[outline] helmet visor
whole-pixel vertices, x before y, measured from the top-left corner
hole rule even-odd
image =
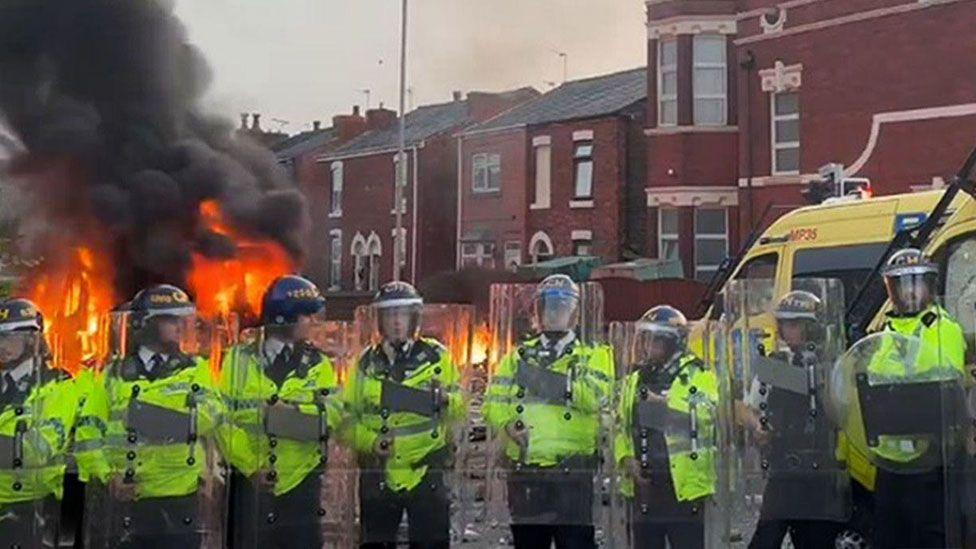
[[[422,306],[418,304],[376,308],[377,327],[380,335],[384,340],[396,343],[402,343],[416,338],[419,332],[422,313]]]
[[[36,332],[26,331],[0,332],[0,365],[5,365],[16,364],[22,361],[30,355],[35,353],[38,339]]]
[[[933,273],[914,273],[897,276],[889,276],[885,277],[886,288],[895,310],[898,314],[909,315],[920,313],[932,305],[935,301],[937,282],[937,275]]]
[[[636,364],[643,365],[661,366],[667,363],[677,354],[683,350],[684,344],[684,336],[681,330],[673,326],[665,326],[660,324],[640,322],[637,326],[637,330],[634,340],[633,358]]]
[[[579,299],[570,292],[559,290],[547,290],[536,297],[534,304],[536,321],[540,332],[567,332],[575,329],[578,322]]]

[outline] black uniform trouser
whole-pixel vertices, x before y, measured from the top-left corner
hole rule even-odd
[[[277,497],[258,483],[257,479],[247,478],[235,470],[232,475],[231,486],[231,523],[229,536],[231,547],[237,549],[289,549],[318,548],[324,544],[321,519],[324,514],[321,501],[321,474],[313,471],[293,489]]]
[[[365,549],[391,549],[396,547],[397,535],[403,514],[407,513],[409,545],[410,549],[447,549],[450,545],[450,501],[449,488],[445,483],[445,476],[442,470],[429,469],[422,482],[412,490],[401,492],[393,492],[387,488],[385,471],[379,467],[362,470],[359,479],[361,527],[361,547]]]
[[[20,547],[24,549],[36,549],[57,547],[58,529],[60,510],[60,504],[54,496],[48,496],[40,500],[17,503],[8,505],[0,504],[0,545],[7,547]]]
[[[595,530],[592,524],[593,493],[592,472],[584,466],[574,465],[564,469],[559,467],[527,470],[510,474],[508,484],[508,501],[513,520],[511,527],[515,549],[549,548],[553,543],[557,549],[592,549],[596,547]]]
[[[592,549],[596,547],[595,540],[595,530],[593,526],[581,525],[535,525],[525,524],[517,525],[513,524],[511,527],[513,535],[514,547],[517,549],[548,548],[555,544],[556,549]],[[573,497],[568,493],[566,497]]]
[[[115,502],[110,504],[113,511],[118,511],[114,517],[89,517],[93,520],[105,520],[111,525],[108,531],[93,531],[90,543],[92,548],[168,549],[176,547],[183,549],[199,547],[203,540],[203,534],[199,519],[199,501],[196,493],[187,496],[154,498],[130,502]]]
[[[632,544],[633,548],[663,549],[667,547],[687,549],[700,549],[704,547],[704,518],[698,504],[693,502],[678,502],[674,495],[675,491],[671,475],[667,473],[661,474],[654,474],[644,482],[635,482],[635,499],[631,502],[629,518]],[[660,471],[669,471],[667,464],[658,464],[653,470]]]
[[[834,547],[836,539],[844,527],[844,523],[819,520],[760,520],[755,533],[749,545],[749,549],[780,549],[788,532],[794,549],[814,549]]]
[[[895,474],[878,468],[874,501],[874,549],[907,549],[940,548],[946,546],[946,495],[943,469],[918,474]]]

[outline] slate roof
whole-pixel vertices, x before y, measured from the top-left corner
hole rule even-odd
[[[533,100],[516,107],[469,129],[464,133],[478,133],[506,128],[538,125],[568,120],[591,118],[615,113],[646,98],[647,94],[647,74],[645,66],[617,73],[567,82]]]
[[[279,160],[284,160],[294,158],[324,145],[336,137],[336,133],[335,129],[331,127],[314,131],[308,131],[302,132],[290,137],[282,142],[275,145],[272,149],[274,153]]]

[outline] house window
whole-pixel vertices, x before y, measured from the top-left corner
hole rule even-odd
[[[574,161],[575,199],[591,199],[593,196],[593,141],[580,141],[575,144]]]
[[[366,254],[367,252],[366,244],[361,235],[357,234],[353,240],[351,253],[354,261],[354,286],[356,291],[363,291],[366,285],[369,273],[367,272],[368,266]]]
[[[342,162],[334,162],[331,166],[331,180],[332,184],[331,191],[331,200],[330,215],[334,217],[341,216],[342,212],[343,173],[343,166]]]
[[[368,265],[368,290],[376,292],[379,288],[379,283],[381,263],[382,249],[379,237],[374,232],[367,243]]]
[[[587,239],[585,240],[573,240],[573,256],[592,256],[592,240]]]
[[[330,267],[330,290],[337,291],[341,289],[342,259],[342,235],[340,230],[335,230],[331,232]]]
[[[799,94],[795,92],[772,93],[772,117],[771,135],[772,149],[772,171],[774,175],[794,175],[800,173],[800,115]]]
[[[728,255],[727,210],[723,208],[695,208],[695,276],[697,280],[708,282]]]
[[[515,272],[522,261],[522,243],[519,241],[509,241],[505,243],[504,252],[504,265],[506,269]]]
[[[461,254],[461,267],[479,267],[491,269],[495,268],[494,253],[494,244],[487,242],[462,243]]]
[[[551,240],[547,234],[540,231],[535,234],[530,241],[529,252],[534,263],[542,262],[551,259],[554,255],[554,248]]]
[[[538,208],[546,208],[550,207],[551,165],[551,145],[547,144],[540,144],[535,147],[535,195],[533,207]]]
[[[694,125],[725,125],[727,120],[727,93],[726,38],[722,35],[699,34],[694,36],[693,43],[693,60],[694,64],[693,79],[694,109]]]
[[[658,42],[658,125],[663,126],[672,126],[677,124],[677,94],[678,90],[677,77],[677,41],[673,38],[663,39]]]
[[[483,193],[496,192],[500,191],[501,179],[501,162],[499,154],[478,153],[473,156],[472,168],[473,172],[472,177],[472,187],[474,192],[479,193]]]
[[[658,212],[658,257],[661,259],[676,260],[680,260],[679,239],[679,210],[676,208],[660,208]]]

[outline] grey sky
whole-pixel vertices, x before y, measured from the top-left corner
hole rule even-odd
[[[289,134],[310,127],[312,119],[331,120],[332,115],[350,111],[352,104],[366,104],[361,89],[371,88],[371,104],[396,105],[399,9],[399,0],[178,0],[176,11],[188,27],[192,41],[202,49],[214,70],[214,83],[206,103],[234,118],[240,112],[262,112],[265,127],[278,127],[271,119],[290,121],[284,128]],[[569,54],[569,75],[571,79],[636,67],[646,62],[643,0],[411,0],[408,78],[415,105],[449,100],[452,90],[504,90],[529,84],[544,92],[548,81],[562,81],[562,63],[556,51]]]

